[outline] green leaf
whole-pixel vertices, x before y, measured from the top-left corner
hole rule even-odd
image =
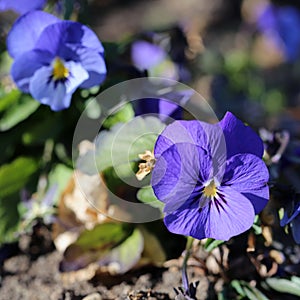
[[[245,293],[249,300],[269,300],[264,294],[255,287],[250,285],[249,283],[243,282],[244,284],[244,289]]]
[[[225,297],[225,293],[226,292],[222,291],[218,293],[217,296],[217,300],[227,300],[226,295]]]
[[[208,238],[204,246],[204,249],[208,252],[209,252],[216,248],[220,245],[224,243],[225,242],[221,240],[217,240],[210,238]]]
[[[287,293],[298,296],[300,297],[300,286],[298,282],[293,281],[286,279],[273,278],[270,278],[266,279],[266,281],[269,286],[276,291],[284,293]]]
[[[6,110],[8,108],[15,104],[19,99],[21,95],[21,92],[18,90],[17,89],[10,91],[10,92],[3,95],[0,99],[0,112],[2,112]]]
[[[249,58],[248,54],[243,51],[232,51],[225,56],[225,67],[230,74],[235,73],[239,73],[249,67]]]
[[[76,242],[72,244],[66,249],[62,263],[62,270],[65,271],[76,270],[82,268],[86,266],[92,262],[98,261],[111,251],[111,250],[119,245],[129,237],[132,233],[132,228],[129,224],[113,223],[104,223],[96,226],[91,230],[84,230],[79,237]]]
[[[163,77],[163,75],[175,73],[177,72],[175,63],[169,58],[167,58],[163,60],[163,61],[156,65],[148,69],[149,75],[151,77]]]
[[[258,224],[253,224],[252,227],[254,230],[254,232],[257,236],[258,235],[262,234],[262,230],[261,226],[257,225]]]
[[[54,199],[54,203],[57,203],[62,192],[65,188],[72,175],[73,171],[73,170],[62,164],[57,164],[52,170],[49,175],[49,186],[57,185],[58,187],[55,194]]]
[[[120,245],[113,249],[108,255],[103,258],[103,260],[108,267],[108,271],[112,274],[122,274],[128,271],[137,264],[141,257],[143,251],[144,245],[144,239],[142,233],[137,227],[130,236]],[[101,259],[100,262],[101,265]]]
[[[139,159],[138,154],[144,153],[147,150],[153,150],[157,138],[165,126],[158,118],[147,116],[149,117],[137,117],[125,124],[119,123],[113,126],[109,131],[105,130],[99,133],[96,143],[96,152],[92,151],[88,151],[85,155],[80,157],[77,161],[77,168],[78,168],[85,173],[91,175],[101,172],[110,167],[114,167],[116,171],[120,170],[121,174],[130,176],[130,175],[134,174],[132,168],[132,162],[137,162]]]
[[[1,219],[0,226],[0,244],[5,243],[14,242],[17,238],[17,237],[15,233],[19,224],[19,216],[17,208],[17,206],[19,199],[18,195],[13,195],[2,200],[0,197],[0,221]]]
[[[80,246],[82,249],[99,248],[104,249],[108,245],[109,249],[114,247],[128,236],[131,231],[131,227],[125,224],[115,223],[106,223],[98,225],[91,230],[86,231],[81,234],[75,243],[76,246]]]
[[[97,120],[101,115],[101,107],[97,101],[96,102],[94,97],[93,97],[89,99],[85,102],[85,112],[88,118]],[[81,93],[82,95],[84,91],[85,92],[88,94],[89,94],[89,91],[87,90],[82,90]]]
[[[245,297],[250,300],[268,300],[268,298],[260,291],[255,287],[250,285],[248,282],[236,280],[232,280],[230,284],[235,289],[238,294],[244,298]]]
[[[71,16],[73,11],[74,4],[74,0],[63,0],[64,15],[64,19],[66,20],[70,19]]]
[[[291,281],[299,285],[300,287],[300,277],[294,276],[292,276],[291,279]]]
[[[17,192],[22,188],[23,188],[29,179],[31,175],[32,175],[37,171],[38,167],[37,161],[32,158],[26,157],[19,157],[11,163],[1,166],[0,171],[0,199],[4,198]]]
[[[153,191],[152,186],[148,186],[141,188],[137,193],[137,198],[142,202],[151,205],[152,207],[159,208],[162,212],[164,205],[164,203],[158,200],[155,195]]]
[[[232,280],[230,284],[231,284],[231,286],[235,289],[238,294],[239,295],[243,297],[247,296],[246,295],[243,288],[242,287],[240,281],[236,280]]]
[[[140,229],[144,237],[144,242],[143,259],[147,264],[151,263],[157,265],[162,265],[166,260],[166,254],[161,244],[156,236],[150,232],[145,228],[141,226]]]
[[[132,103],[127,103],[123,106],[113,114],[107,117],[103,123],[103,125],[104,127],[109,129],[110,128],[118,123],[125,123],[133,119],[135,115],[135,113],[131,104]]]
[[[40,103],[31,97],[27,95],[23,95],[17,100],[19,101],[10,107],[11,108],[6,109],[3,115],[0,120],[0,131],[4,131],[8,130],[27,118],[28,117],[34,112],[35,112],[40,105]]]
[[[22,135],[22,142],[26,145],[43,145],[46,141],[50,139],[57,140],[57,138],[64,128],[64,121],[59,113],[54,114],[50,116],[48,111],[42,111],[38,110],[35,120],[32,120],[32,123],[27,126],[24,131]]]
[[[273,114],[278,113],[282,111],[286,101],[285,102],[285,97],[283,93],[279,90],[275,89],[273,90],[271,90],[266,93],[263,99],[263,103],[265,108],[268,113]]]

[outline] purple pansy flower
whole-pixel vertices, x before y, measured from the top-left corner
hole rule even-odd
[[[165,94],[161,97],[157,98],[146,98],[135,101],[135,113],[137,116],[140,115],[152,114],[158,117],[162,122],[166,122],[181,119],[183,114],[183,109],[194,93],[192,90],[186,89],[188,90],[173,91]]]
[[[284,210],[284,214],[282,220],[281,218],[280,225],[283,226],[290,225],[292,234],[294,239],[296,243],[300,244],[300,201],[295,199],[293,199],[293,201],[288,202]],[[299,194],[297,196],[299,199]],[[291,214],[289,213],[292,212]]]
[[[131,49],[131,56],[132,62],[135,67],[141,71],[147,70],[150,77],[163,77],[173,79],[178,79],[178,68],[174,62],[170,58],[165,50],[161,47],[159,45],[142,40],[138,40],[133,43]]]
[[[291,6],[279,6],[270,4],[263,6],[261,10],[257,12],[257,25],[259,30],[283,52],[287,60],[295,60],[299,56],[300,44],[300,35],[299,31],[300,23],[300,14],[299,10]]]
[[[262,160],[263,150],[263,143],[257,134],[249,127],[245,125],[232,114],[228,112],[218,124],[213,125],[198,121],[176,121],[167,127],[158,138],[154,150],[154,154],[157,160],[152,175],[151,183],[155,194],[159,200],[165,203],[165,216],[164,221],[167,227],[171,232],[190,236],[200,239],[209,237],[222,240],[226,240],[249,229],[253,223],[255,214],[260,212],[267,203],[269,196],[269,191],[267,183],[269,177],[267,168]]]
[[[104,49],[94,32],[87,27],[77,22],[69,21],[63,21],[50,14],[40,11],[34,11],[22,16],[16,21],[9,34],[7,40],[7,46],[9,53],[15,60],[12,66],[11,74],[19,89],[24,92],[29,93],[36,99],[43,104],[49,105],[53,111],[57,111],[69,107],[72,95],[77,88],[88,88],[100,84],[105,78],[106,72],[106,68],[103,56]]]
[[[34,10],[38,10],[42,9],[47,1],[47,0],[0,0],[0,11],[12,10],[19,14],[24,14],[30,11]]]
[[[158,64],[163,61],[166,57],[166,54],[164,50],[160,47],[159,46],[146,41],[140,40],[138,40],[132,44],[131,53],[132,60],[134,64],[138,69],[142,70],[146,70]]]

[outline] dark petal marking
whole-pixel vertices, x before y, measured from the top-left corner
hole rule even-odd
[[[215,198],[215,203],[219,205],[222,209],[223,210],[225,211],[224,206],[223,206],[221,201],[220,201]]]
[[[218,195],[225,204],[227,204],[227,200],[226,200],[224,195],[218,192]]]
[[[219,214],[221,212],[221,208],[224,212],[225,211],[224,204],[227,205],[227,201],[225,200],[225,196],[222,194],[218,192],[217,195],[208,203],[210,204],[209,209],[211,209],[211,205],[214,204]]]
[[[215,197],[213,201],[210,202],[213,202],[213,205],[214,203],[218,211],[219,214],[220,212],[219,204],[220,204],[216,198]]]
[[[70,74],[69,72],[68,78],[66,77],[67,78],[54,79],[53,81],[53,75],[49,76],[49,78],[47,82],[47,84],[50,84],[51,81],[55,82],[54,83],[54,87],[57,88],[58,83],[62,83],[64,84],[69,81],[69,78],[72,77],[73,77],[71,72]]]

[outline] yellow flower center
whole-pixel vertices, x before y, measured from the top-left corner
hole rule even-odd
[[[53,63],[53,79],[56,80],[66,79],[68,77],[69,73],[69,71],[65,66],[63,62],[60,58],[56,57]]]
[[[216,196],[217,194],[217,188],[214,180],[211,180],[209,184],[205,186],[203,193],[204,193],[204,196],[212,198]]]

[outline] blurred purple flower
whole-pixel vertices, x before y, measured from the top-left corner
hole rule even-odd
[[[103,56],[104,49],[94,32],[87,27],[77,22],[69,21],[63,21],[50,14],[40,11],[34,11],[22,16],[16,21],[9,34],[7,40],[7,47],[9,53],[15,60],[12,66],[11,74],[19,89],[30,94],[41,103],[48,105],[55,111],[61,110],[69,107],[72,95],[77,88],[89,88],[102,83],[105,78],[106,72],[105,62]]]
[[[132,60],[134,65],[139,69],[142,70],[146,70],[158,64],[164,60],[166,56],[166,54],[164,50],[160,47],[147,41],[139,40],[132,44],[131,53]]]
[[[300,26],[300,14],[299,10],[291,6],[279,6],[270,4],[262,7],[264,8],[258,13],[257,22],[258,29],[280,49],[284,54],[287,60],[291,61],[297,59],[299,55],[300,47],[300,34],[299,30]]]
[[[281,218],[280,225],[283,226],[290,225],[293,237],[296,242],[296,243],[300,244],[300,202],[299,200],[297,201],[289,201],[286,206],[284,210],[284,214],[282,220]]]
[[[150,77],[161,77],[179,80],[179,69],[177,65],[170,58],[165,50],[161,47],[153,43],[147,41],[139,40],[132,44],[131,51],[131,56],[132,62],[135,67],[141,71],[146,71]]]
[[[267,203],[269,196],[269,190],[267,184],[269,173],[262,159],[263,144],[260,138],[250,127],[246,126],[232,114],[228,112],[218,124],[213,125],[198,121],[176,121],[167,127],[159,137],[154,148],[154,154],[157,160],[152,175],[151,183],[155,194],[159,200],[165,203],[165,224],[171,232],[190,236],[200,239],[209,237],[222,240],[226,240],[249,229],[253,223],[255,214],[260,212]]]
[[[192,96],[194,92],[188,89],[187,90],[175,91],[165,94],[159,98],[150,98],[140,99],[135,102],[135,111],[136,115],[152,114],[159,118],[163,122],[165,122],[181,119],[183,114],[183,109]]]
[[[47,1],[47,0],[0,0],[0,11],[12,10],[19,14],[24,14],[30,11],[34,10],[38,10],[42,9]]]

